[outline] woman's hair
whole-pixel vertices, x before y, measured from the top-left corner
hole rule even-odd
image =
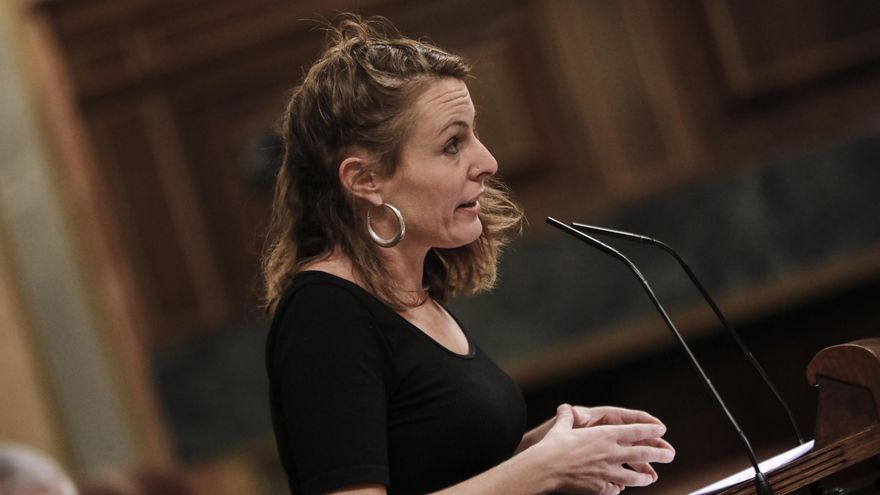
[[[388,283],[389,277],[367,232],[365,214],[338,178],[338,165],[354,148],[366,151],[375,161],[377,175],[388,177],[395,172],[413,115],[414,102],[432,81],[448,77],[465,80],[470,70],[462,58],[424,42],[405,38],[384,18],[363,19],[353,14],[342,14],[337,27],[330,27],[327,47],[305,75],[301,84],[294,88],[281,121],[282,161],[277,177],[272,217],[262,260],[266,310],[272,311],[294,275],[305,265],[337,251],[350,258],[360,282],[379,299],[397,310],[419,303]],[[501,248],[521,229],[522,213],[496,179],[488,180],[480,202],[483,233],[474,243],[451,249],[433,248],[426,257],[423,283],[432,297],[445,302],[452,295],[473,293],[493,286]]]

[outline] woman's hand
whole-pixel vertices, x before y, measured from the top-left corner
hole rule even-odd
[[[611,425],[634,424],[638,423],[647,424],[658,424],[663,425],[661,421],[655,417],[643,411],[622,408],[609,406],[589,407],[579,406],[572,406],[575,412],[575,427],[580,427],[602,425]]]
[[[594,407],[572,406],[574,413],[573,428],[579,428],[600,425],[618,424],[616,425],[641,423],[650,424],[663,424],[660,420],[643,411],[607,406]],[[558,417],[553,417],[525,434],[516,454],[539,442],[553,426]],[[671,449],[671,445],[664,442],[665,446]]]
[[[659,419],[643,411],[607,406],[593,407],[573,406],[575,419],[574,427],[588,427],[600,425],[617,425],[642,423],[643,424],[663,424]],[[636,471],[653,475],[656,481],[657,473],[649,463],[632,463],[628,466]],[[666,441],[661,438],[655,438],[641,444],[645,445],[668,449],[674,453],[674,448]]]
[[[564,404],[558,408],[557,415],[543,437],[534,447],[532,454],[541,456],[549,469],[553,471],[556,489],[576,493],[595,495],[616,495],[627,486],[646,486],[657,480],[657,474],[649,463],[655,462],[670,463],[674,456],[674,449],[661,438],[667,429],[660,421],[644,412],[611,407],[577,408]]]

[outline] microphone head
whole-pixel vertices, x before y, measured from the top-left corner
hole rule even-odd
[[[629,260],[618,251],[609,245],[585,233],[578,230],[571,226],[553,218],[548,216],[546,219],[547,223],[585,242],[595,248],[605,253],[621,260],[629,264]]]

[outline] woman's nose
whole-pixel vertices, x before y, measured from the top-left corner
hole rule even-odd
[[[475,157],[470,169],[473,180],[482,180],[494,175],[498,169],[498,165],[497,161],[488,149],[478,140],[479,148],[477,155]]]

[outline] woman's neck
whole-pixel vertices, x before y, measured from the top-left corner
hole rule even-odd
[[[406,245],[405,240],[397,246],[387,249],[380,249],[379,256],[383,261],[394,286],[406,291],[421,291],[423,287],[424,264],[427,253],[427,249],[422,250],[413,248]]]

